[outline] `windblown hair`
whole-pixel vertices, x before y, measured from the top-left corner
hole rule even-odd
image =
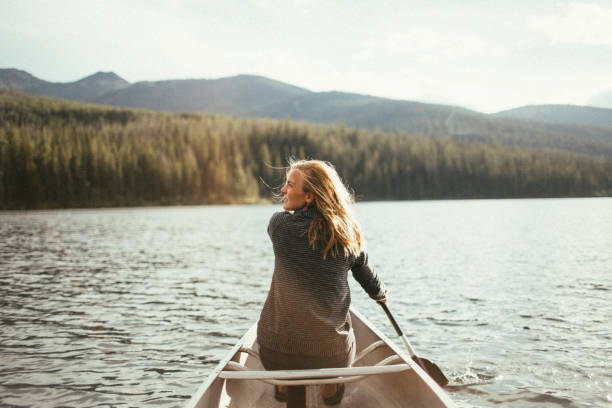
[[[334,167],[331,163],[318,160],[296,160],[290,159],[287,171],[296,170],[301,173],[303,180],[303,190],[314,194],[314,205],[318,210],[307,232],[310,245],[315,249],[322,248],[324,260],[329,252],[334,257],[342,251],[346,256],[351,255],[358,256],[366,244],[359,225],[354,216],[352,209],[354,198],[342,181]]]

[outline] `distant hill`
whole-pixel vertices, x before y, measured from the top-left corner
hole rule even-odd
[[[473,118],[487,116],[482,114],[458,107],[388,99],[358,94],[339,92],[314,92],[288,84],[258,76],[241,75],[233,77],[210,80],[203,79],[148,82],[140,82],[97,98],[94,102],[123,107],[133,107],[172,112],[186,112],[217,113],[251,117],[265,117],[296,120],[320,123],[332,123],[343,122],[349,126],[373,129],[417,131],[429,135],[448,135],[447,119],[461,115]]]
[[[589,100],[589,104],[595,106],[605,108],[611,108],[612,110],[612,88],[605,91],[594,96]]]
[[[256,107],[245,112],[253,116],[268,116],[274,118],[281,118],[288,117],[292,119],[313,122],[332,123],[341,121],[351,126],[385,130],[404,130],[420,132],[428,134],[448,134],[450,123],[456,115],[475,120],[486,117],[486,115],[462,108],[445,105],[439,105],[408,101],[389,99],[359,94],[335,92],[311,92],[297,96],[288,103],[273,103]]]
[[[23,71],[2,69],[0,73],[0,88],[28,93],[116,106],[142,108],[160,111],[218,113],[251,117],[266,117],[322,123],[344,123],[348,126],[387,131],[400,130],[432,137],[447,137],[462,141],[476,141],[493,145],[517,146],[543,150],[563,150],[608,158],[612,158],[612,110],[584,107],[554,105],[525,107],[489,115],[454,106],[431,104],[340,92],[316,92],[259,76],[246,75],[217,79],[191,79],[129,83],[113,73],[98,73],[78,81],[69,83],[53,83],[41,80]]]
[[[33,94],[64,99],[92,102],[102,95],[112,91],[130,86],[130,83],[111,72],[98,72],[92,75],[77,81],[68,83],[57,83],[41,80],[24,71],[13,69],[0,69],[0,88]]]
[[[213,80],[201,79],[174,80],[150,82],[138,82],[129,87],[110,92],[94,100],[94,102],[117,106],[142,108],[162,111],[179,112],[204,112],[243,115],[256,110],[262,105],[273,103],[284,103],[293,98],[311,92],[302,88],[258,76],[243,75]]]
[[[356,94],[337,92],[326,92],[316,93],[310,92],[296,97],[289,102],[261,106],[246,112],[249,116],[283,118],[312,122],[331,123],[343,122],[350,126],[387,131],[401,130],[433,137],[449,137],[456,140],[486,143],[490,145],[499,145],[516,146],[542,150],[562,150],[591,155],[612,158],[612,128],[606,128],[576,124],[546,123],[538,121],[520,120],[485,114],[458,107],[388,99]]]
[[[28,73],[27,72],[15,69],[0,69],[0,89],[11,90],[28,93],[34,93],[27,91],[37,89],[46,84],[49,84],[49,82],[41,80]]]
[[[588,106],[562,105],[531,105],[500,112],[494,115],[500,117],[554,123],[559,123],[574,124],[612,128],[612,109],[600,108]]]

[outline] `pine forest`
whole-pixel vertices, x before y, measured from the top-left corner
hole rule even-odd
[[[513,146],[456,140],[450,137],[434,137],[397,131],[389,132],[351,128],[341,124],[314,124],[284,120],[259,119],[207,114],[173,114],[131,109],[113,108],[25,95],[12,92],[0,92],[0,209],[31,209],[118,206],[247,203],[269,202],[283,181],[285,167],[289,158],[316,158],[332,162],[355,194],[357,200],[382,200],[606,196],[612,195],[612,161],[607,158],[583,155],[562,150],[534,150]]]

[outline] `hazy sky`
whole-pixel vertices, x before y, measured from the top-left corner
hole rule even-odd
[[[192,78],[219,78],[243,73],[261,75],[316,91],[338,90],[393,98],[460,105],[485,112],[491,112],[529,104],[587,104],[592,96],[612,88],[612,1],[516,0],[371,0],[195,0],[191,1],[115,0],[0,0],[0,68],[19,68],[48,81],[68,82],[77,80],[98,71],[112,71],[129,81]]]

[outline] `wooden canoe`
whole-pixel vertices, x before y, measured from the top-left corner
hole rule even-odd
[[[257,354],[258,348],[256,340],[256,323],[251,327],[241,340],[221,362],[203,383],[187,404],[185,408],[249,408],[272,407],[284,408],[286,404],[274,400],[274,385],[306,385],[306,407],[325,407],[319,392],[320,384],[345,382],[345,396],[337,407],[424,407],[431,408],[456,406],[446,393],[401,349],[392,342],[369,322],[355,308],[350,309],[356,339],[357,351],[353,367],[315,370],[265,371],[260,362]]]

